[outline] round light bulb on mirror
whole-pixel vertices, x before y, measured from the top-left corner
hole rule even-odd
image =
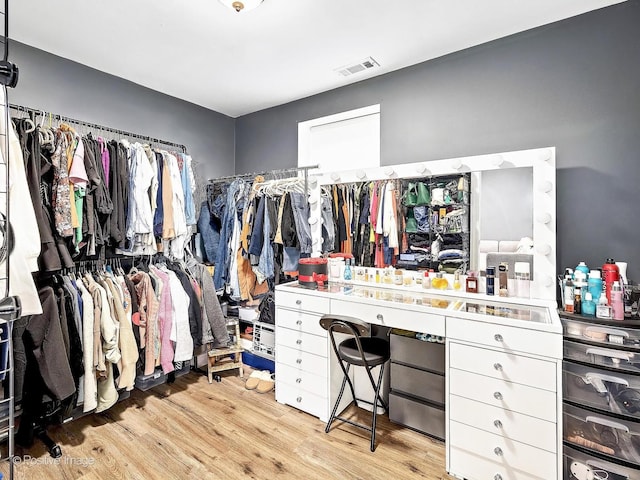
[[[384,174],[389,177],[391,177],[395,172],[393,168],[388,166],[384,168]]]
[[[553,277],[552,277],[548,275],[542,275],[542,282],[545,287],[550,287],[554,285]]]
[[[358,170],[356,173],[356,177],[361,180],[365,179],[366,177],[366,172],[365,172],[362,170]]]
[[[428,172],[427,166],[422,163],[416,165],[416,172],[419,174],[427,174]]]
[[[551,150],[547,149],[545,149],[540,153],[539,157],[541,160],[546,162],[547,161],[551,160],[552,156]]]
[[[546,224],[550,223],[552,218],[550,214],[546,212],[545,212],[538,214],[536,218],[537,222],[541,223],[542,224]]]
[[[548,193],[552,191],[553,187],[553,183],[547,180],[542,182],[538,185],[538,191],[545,193]]]
[[[314,224],[318,223],[318,218],[314,216],[310,216],[308,219],[308,223],[311,225],[316,225]]]
[[[308,179],[308,183],[309,187],[314,188],[316,188],[318,184],[318,182],[317,178],[313,177],[312,177]]]
[[[340,177],[340,175],[338,173],[334,172],[332,174],[331,172],[330,178],[335,182],[339,181]]]
[[[451,167],[455,170],[459,170],[462,166],[462,161],[459,159],[453,159],[451,162]]]
[[[492,159],[492,164],[497,167],[499,167],[503,164],[505,160],[503,156],[501,155],[494,155]]]
[[[536,246],[536,250],[539,254],[547,256],[551,253],[551,247],[549,244],[543,243],[544,244],[539,244]]]

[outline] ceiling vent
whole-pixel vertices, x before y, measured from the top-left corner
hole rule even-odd
[[[341,67],[335,70],[337,72],[343,76],[348,76],[374,68],[380,66],[378,62],[371,57],[367,57],[363,61]]]

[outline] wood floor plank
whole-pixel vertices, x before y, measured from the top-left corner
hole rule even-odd
[[[385,480],[390,479],[452,480],[444,470],[444,443],[391,423],[385,415],[378,417],[376,452],[369,452],[369,433],[347,424],[335,423],[328,435],[324,431],[325,425],[316,418],[275,401],[274,393],[260,394],[245,389],[243,380],[227,371],[220,383],[209,384],[205,376],[194,372],[179,378],[174,384],[159,386],[147,392],[134,391],[130,398],[117,404],[108,411],[49,428],[50,435],[63,449],[63,457],[56,462],[38,440],[30,450],[19,450],[26,460],[15,465],[15,480],[91,480],[114,479],[139,480],[160,479],[164,480],[203,479],[221,480],[246,478],[262,480],[333,479]],[[358,421],[368,424],[371,414],[354,406],[346,413]],[[0,472],[8,474],[8,463],[2,462]]]

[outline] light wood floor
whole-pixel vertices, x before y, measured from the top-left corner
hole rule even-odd
[[[102,414],[93,414],[62,426],[50,427],[49,434],[62,446],[63,456],[56,465],[38,440],[30,451],[22,451],[28,457],[15,467],[16,479],[40,480],[175,479],[326,479],[407,480],[416,479],[449,480],[444,468],[444,444],[389,422],[387,417],[379,417],[376,453],[369,452],[368,432],[347,425],[336,423],[329,434],[324,433],[325,425],[316,418],[276,402],[273,393],[263,395],[244,389],[243,381],[228,371],[222,382],[209,385],[205,376],[193,372],[180,378],[172,385],[163,385],[146,392],[134,391],[131,397]],[[349,412],[359,419],[369,421],[370,414],[353,407]],[[0,468],[7,478],[8,464],[2,461]]]

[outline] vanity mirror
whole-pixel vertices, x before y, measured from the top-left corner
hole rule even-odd
[[[544,148],[457,158],[365,169],[327,172],[311,172],[309,184],[310,189],[311,219],[321,219],[320,206],[320,187],[324,185],[375,180],[433,177],[469,173],[471,177],[470,260],[471,269],[482,269],[480,246],[482,241],[518,241],[523,237],[530,237],[532,241],[533,266],[532,271],[531,298],[556,300],[555,278],[556,272],[556,232],[555,147]],[[315,255],[319,255],[321,243],[321,222],[317,222],[311,227]]]

